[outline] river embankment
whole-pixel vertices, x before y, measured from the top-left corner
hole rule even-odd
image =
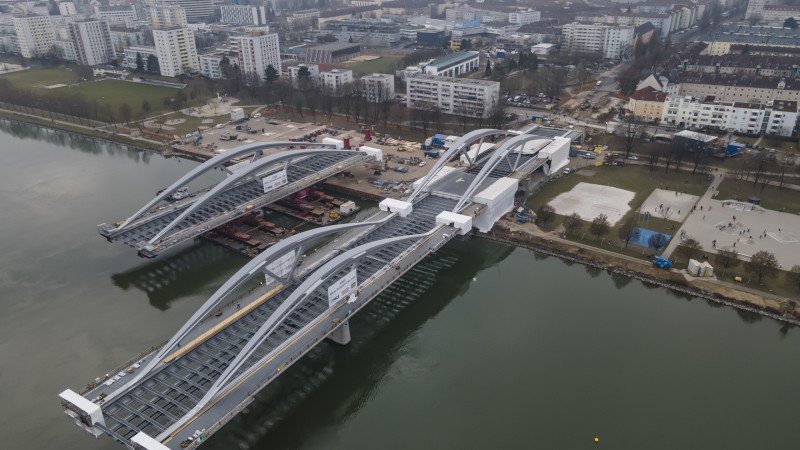
[[[637,279],[643,282],[663,287],[689,295],[765,316],[776,320],[794,325],[800,325],[800,305],[793,305],[786,299],[741,289],[737,286],[711,279],[693,278],[678,270],[667,270],[656,268],[644,261],[611,252],[582,245],[553,236],[539,234],[529,228],[516,226],[514,222],[502,218],[489,234],[476,233],[476,236],[518,247],[526,248],[573,262],[595,267],[599,269]]]

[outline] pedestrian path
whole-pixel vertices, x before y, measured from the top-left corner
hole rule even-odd
[[[710,200],[712,200],[717,188],[718,188],[723,180],[725,175],[725,171],[714,172],[714,177],[705,193],[700,197],[696,204],[701,204],[706,203]],[[681,242],[680,237],[684,231],[686,220],[681,223],[681,227],[675,232],[670,242],[662,253],[662,257],[669,258]],[[694,211],[690,211],[687,220],[690,215],[699,213],[701,212],[696,210]]]

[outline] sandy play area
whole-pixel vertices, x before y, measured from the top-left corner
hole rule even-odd
[[[548,204],[554,208],[559,215],[569,215],[573,213],[578,213],[582,219],[589,221],[601,214],[606,214],[610,223],[614,226],[630,209],[629,204],[634,198],[634,192],[613,187],[581,182],[569,191],[558,195]]]
[[[656,189],[651,194],[644,202],[641,207],[641,213],[648,212],[655,217],[657,217],[678,222],[683,222],[688,215],[691,209],[697,202],[699,198],[698,196],[668,190]]]

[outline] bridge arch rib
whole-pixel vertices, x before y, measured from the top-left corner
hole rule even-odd
[[[234,172],[207,192],[200,198],[185,209],[171,222],[149,240],[148,244],[155,244],[184,220],[201,207],[232,186],[257,172],[266,169],[268,166],[284,162],[288,165],[291,161],[317,155],[350,153],[354,155],[358,153],[350,150],[314,149],[302,150],[278,153],[264,157]]]
[[[258,362],[240,372],[245,364],[263,342],[293,313],[308,300],[334,282],[333,278],[348,266],[352,266],[369,253],[409,240],[421,239],[436,233],[438,226],[425,233],[388,238],[367,243],[349,250],[337,256],[319,268],[301,284],[290,295],[259,328],[217,379],[204,396],[184,417],[162,433],[157,439],[162,441],[170,436],[174,431],[182,426],[182,422],[201,412],[218,394],[229,386],[236,386],[238,381],[249,375],[250,371],[258,367]],[[289,338],[259,360],[264,360],[283,350],[291,338]],[[322,311],[315,320],[295,332],[298,333],[312,325],[326,313]],[[337,303],[328,306],[325,311],[329,311],[348,299],[340,299]],[[360,280],[360,288],[365,280]]]
[[[468,187],[452,211],[457,212],[461,210],[465,204],[475,193],[477,189],[489,175],[495,167],[505,159],[515,150],[519,150],[515,163],[508,162],[513,171],[518,168],[519,161],[522,154],[522,148],[525,143],[536,140],[548,140],[539,136],[522,134],[514,136],[506,140],[495,150]]]
[[[165,357],[175,351],[179,342],[183,339],[207,316],[240,287],[256,276],[269,272],[271,277],[275,278],[279,277],[284,278],[275,280],[287,284],[291,284],[291,278],[295,267],[288,273],[280,275],[276,269],[270,269],[271,265],[292,252],[301,253],[303,246],[323,237],[359,228],[364,228],[384,224],[397,215],[393,213],[381,219],[334,225],[306,231],[279,241],[275,244],[249,261],[208,298],[178,331],[157,353],[139,373],[128,382],[126,386],[114,392],[106,401],[124,394],[131,387],[150,374],[153,369],[160,364]]]
[[[286,142],[278,142],[258,143],[243,145],[223,152],[204,162],[200,165],[194,168],[165,189],[117,227],[116,230],[121,230],[140,217],[155,205],[164,200],[179,189],[205,173],[223,165],[237,157],[251,153],[254,153],[254,159],[260,158],[264,150],[274,148],[288,147],[298,144],[295,142],[284,141]],[[325,148],[332,148],[332,145],[319,143],[303,143],[307,146]]]
[[[456,140],[444,154],[437,161],[425,177],[423,177],[420,185],[412,194],[407,201],[412,202],[425,188],[431,180],[449,161],[454,156],[460,154],[465,154],[470,164],[474,163],[467,153],[469,149],[469,145],[479,139],[481,145],[485,138],[490,136],[516,134],[513,132],[494,129],[478,129],[470,132]]]

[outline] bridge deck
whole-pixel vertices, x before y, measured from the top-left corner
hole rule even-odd
[[[158,246],[150,248],[145,256],[153,256],[171,246],[220,225],[219,221],[226,222],[246,213],[245,205],[256,204],[262,206],[291,193],[278,189],[265,193],[260,179],[264,174],[278,171],[282,166],[278,165],[266,168],[257,176],[249,178],[220,193],[185,218],[159,240]],[[165,207],[155,208],[120,231],[110,230],[101,231],[111,242],[120,241],[126,245],[137,248],[149,241],[199,199],[205,191],[200,191],[189,200]],[[343,151],[337,153],[315,156],[292,162],[287,168],[287,186],[292,186],[291,191],[296,191],[320,181],[319,174],[328,172],[332,175],[364,161],[368,156],[350,151]]]
[[[165,366],[140,382],[133,390],[103,406],[107,427],[116,437],[128,440],[141,430],[154,437],[168,428],[191,409],[203,396],[260,326],[289,296],[303,280],[298,280],[292,285],[287,287],[267,301],[194,349]],[[355,246],[389,237],[424,233],[435,227],[435,217],[440,212],[451,208],[456,204],[453,200],[430,196],[422,199],[415,206],[413,214],[406,218],[398,217],[373,230],[354,244]],[[281,323],[254,352],[236,375],[251,367],[328,309],[327,297],[321,292],[317,291]],[[368,258],[362,258],[357,265],[358,280],[365,280],[378,271],[410,246],[411,242],[403,242],[382,249]],[[334,282],[350,270],[343,269],[333,277]]]

